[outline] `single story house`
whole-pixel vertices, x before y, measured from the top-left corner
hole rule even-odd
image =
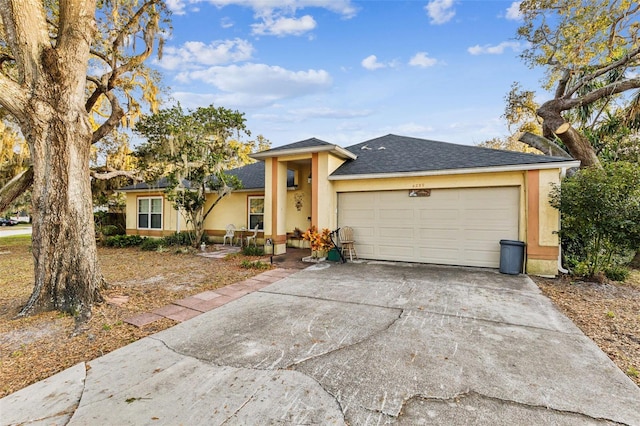
[[[360,258],[498,268],[500,255],[500,239],[526,242],[526,271],[532,274],[555,275],[558,269],[559,249],[559,213],[548,204],[552,184],[558,184],[568,168],[579,167],[578,160],[468,146],[389,134],[345,148],[313,138],[250,155],[259,162],[229,171],[243,182],[245,188],[234,192],[221,201],[205,221],[206,234],[221,241],[228,224],[249,228],[259,225],[258,243],[268,242],[276,255],[285,252],[288,244],[293,244],[292,233],[297,228],[303,231],[311,226],[333,229],[349,225],[355,230],[356,250]],[[142,183],[124,188],[127,198],[127,234],[162,236],[186,229],[184,220],[165,198],[160,184],[153,186]]]

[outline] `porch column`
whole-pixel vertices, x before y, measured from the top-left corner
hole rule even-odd
[[[319,204],[318,196],[319,180],[320,182],[319,173],[319,157],[318,153],[313,153],[311,163],[311,175],[312,179],[311,184],[311,226],[318,227],[318,202]]]
[[[273,246],[273,254],[281,254],[286,252],[286,215],[287,171],[286,162],[281,162],[275,157],[265,160],[265,199],[264,228],[265,238],[271,239]]]

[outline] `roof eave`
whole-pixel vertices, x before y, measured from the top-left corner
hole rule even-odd
[[[373,179],[408,177],[435,176],[442,175],[467,174],[489,173],[532,170],[555,169],[566,169],[580,167],[580,160],[570,160],[568,161],[515,165],[480,167],[423,171],[405,172],[379,173],[340,175],[329,175],[328,180],[342,180]]]
[[[323,145],[321,146],[317,146],[298,148],[266,151],[250,154],[249,157],[258,160],[263,160],[269,158],[305,154],[310,154],[318,152],[329,152],[343,159],[350,159],[354,160],[358,157],[351,152],[337,145]]]
[[[133,188],[127,189],[123,188],[115,190],[115,192],[130,192],[134,193],[151,192],[158,192],[166,190],[166,187],[160,187],[156,188]]]

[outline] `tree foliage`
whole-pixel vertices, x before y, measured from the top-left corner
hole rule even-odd
[[[636,163],[618,162],[605,164],[603,168],[593,168],[583,169],[574,175],[563,180],[561,187],[556,186],[551,195],[551,205],[560,211],[562,219],[560,235],[565,252],[573,266],[582,274],[592,277],[628,259],[640,246],[640,166]]]
[[[91,180],[93,203],[98,206],[107,206],[112,210],[125,210],[125,195],[117,191],[131,182],[131,175],[121,175],[122,171],[129,172],[133,175],[139,174],[136,157],[130,147],[130,139],[127,133],[121,132],[113,132],[94,145],[91,154],[91,176],[100,176]]]
[[[29,167],[30,163],[29,149],[25,140],[14,128],[0,120],[0,187],[4,187],[8,183],[16,176],[23,172]],[[23,193],[13,200],[13,202],[5,207],[6,212],[14,212],[28,209],[30,201],[30,194],[28,191]],[[4,212],[0,209],[0,215]]]
[[[155,114],[143,117],[135,126],[134,130],[148,140],[135,151],[142,169],[148,171],[147,180],[154,181],[162,176],[167,180],[166,195],[173,205],[183,215],[187,223],[194,231],[194,246],[200,243],[204,234],[204,221],[218,203],[241,184],[236,177],[225,173],[230,164],[240,160],[239,144],[236,140],[243,134],[250,135],[245,125],[244,114],[221,107],[201,107],[185,113],[180,105],[161,110]],[[217,198],[207,206],[207,193],[217,193]]]
[[[519,6],[525,23],[518,29],[518,36],[530,44],[521,57],[532,67],[543,67],[546,72],[542,87],[553,92],[553,97],[537,107],[536,114],[542,119],[542,133],[544,137],[565,148],[586,167],[601,165],[596,154],[607,150],[598,144],[611,144],[603,135],[607,135],[617,143],[636,143],[630,136],[640,128],[639,94],[634,91],[640,87],[640,55],[639,32],[640,4],[627,0],[616,1],[598,0],[587,2],[580,0],[524,0]],[[507,117],[515,122],[531,123],[529,115],[533,102],[534,94],[515,85],[508,96]],[[521,115],[522,110],[527,116]]]
[[[480,143],[477,146],[494,149],[526,153],[541,154],[539,150],[519,141],[513,135],[508,137],[502,137],[504,138],[496,137],[491,139]]]
[[[155,50],[161,53],[164,35],[170,30],[168,18],[170,14],[163,0],[101,0],[96,3],[95,26],[87,37],[91,42],[89,59],[86,76],[82,83],[85,91],[85,106],[93,132],[91,141],[94,145],[94,150],[105,150],[100,145],[105,137],[113,137],[120,125],[131,126],[145,108],[155,112],[159,106],[162,89],[159,74],[144,64]],[[14,44],[9,42],[13,33],[5,31],[4,20],[0,20],[0,75],[17,82],[23,78],[21,68],[26,64],[21,64]],[[31,11],[32,16],[44,15],[52,46],[56,44],[60,29],[60,9],[68,6],[78,8],[85,0],[70,0],[50,1],[46,0],[43,9]],[[93,180],[106,180],[121,176],[137,178],[131,169],[116,169],[105,162],[92,169]],[[0,210],[9,205],[18,194],[6,190],[0,181]],[[6,0],[0,3],[9,15],[13,1]],[[21,187],[28,188],[33,184],[29,181],[19,183]],[[7,108],[14,119],[18,118],[12,108]],[[4,18],[9,23],[13,23],[13,18]],[[111,184],[98,184],[97,186],[107,187]],[[121,179],[110,186],[122,183]],[[33,176],[30,172],[23,177]]]

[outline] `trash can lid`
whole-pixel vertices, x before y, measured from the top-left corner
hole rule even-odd
[[[500,244],[503,245],[509,245],[520,246],[524,246],[525,244],[525,243],[521,241],[511,240],[500,240]]]

